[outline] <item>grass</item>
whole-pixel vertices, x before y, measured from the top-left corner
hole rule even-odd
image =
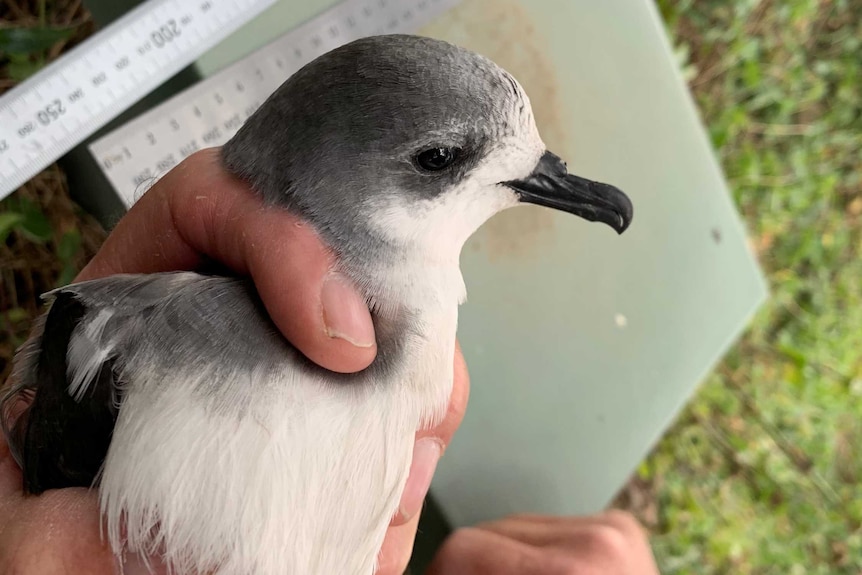
[[[742,340],[703,386],[675,425],[640,468],[639,480],[655,498],[644,518],[653,533],[653,542],[663,573],[705,573],[858,574],[862,569],[862,261],[862,21],[862,2],[855,0],[660,0],[659,5],[758,254],[771,282],[772,297]]]
[[[632,505],[652,531],[654,548],[664,574],[859,574],[862,570],[862,261],[862,19],[862,0],[658,0],[661,9],[759,257],[769,275],[773,295],[742,340],[703,386],[674,426],[641,467],[634,483],[639,501]],[[6,356],[36,307],[24,299],[45,290],[85,260],[103,236],[62,195],[62,176],[54,166],[0,206],[0,214],[27,213],[34,206],[44,212],[50,226],[34,244],[33,216],[21,216],[0,246],[4,283],[0,337],[0,356]],[[83,20],[76,2],[47,2],[48,24],[62,28]],[[45,1],[8,0],[5,10],[29,13],[28,25],[43,25]],[[55,44],[49,51],[28,59],[18,58],[14,66],[38,65],[60,52]],[[73,230],[84,230],[81,246],[72,254],[64,238]],[[0,89],[8,87],[10,75],[0,74]],[[50,269],[45,257],[60,262]]]

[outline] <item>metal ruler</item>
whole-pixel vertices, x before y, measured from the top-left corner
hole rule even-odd
[[[249,20],[277,0],[149,0],[129,12],[0,98],[0,200],[99,129]]]
[[[457,4],[459,0],[346,0],[206,79],[184,91],[91,144],[89,150],[128,208],[159,178],[195,150],[224,144],[276,88],[303,65],[337,46],[365,36],[389,33],[407,33],[415,31],[449,8]]]

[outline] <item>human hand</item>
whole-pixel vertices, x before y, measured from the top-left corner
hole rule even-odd
[[[223,171],[216,148],[195,153],[157,182],[117,225],[98,253],[75,280],[80,281],[121,273],[147,273],[199,269],[214,263],[251,277],[273,321],[289,341],[313,361],[335,372],[356,372],[370,365],[376,353],[373,325],[366,304],[342,277],[330,275],[335,260],[314,231],[293,215],[265,207],[246,185]],[[34,497],[24,497],[21,474],[0,433],[0,561],[0,573],[44,575],[75,573],[106,575],[119,572],[109,547],[101,540],[97,494],[84,488],[54,489]],[[437,428],[418,433],[414,460],[397,516],[393,519],[381,551],[378,575],[400,575],[408,562],[418,522],[419,512],[438,458],[459,425],[466,406],[469,382],[462,354],[456,349],[454,387],[447,416]],[[141,566],[126,565],[125,574],[143,573]]]
[[[610,511],[593,517],[558,517],[531,515],[521,515],[458,530],[446,540],[425,575],[659,575],[646,535],[642,528],[631,515],[618,511]]]

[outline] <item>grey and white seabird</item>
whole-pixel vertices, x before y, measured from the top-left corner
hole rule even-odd
[[[357,374],[336,374],[312,364],[284,339],[267,315],[250,279],[190,273],[116,276],[67,286],[50,293],[51,308],[16,358],[12,388],[2,401],[4,428],[30,494],[67,486],[97,486],[108,539],[115,552],[159,555],[175,572],[228,575],[371,575],[387,527],[397,508],[410,465],[415,432],[442,419],[451,392],[458,306],[466,298],[458,257],[465,240],[486,220],[501,210],[529,202],[569,212],[624,232],[632,218],[632,204],[619,189],[568,174],[564,163],[544,147],[525,91],[511,75],[484,57],[434,39],[401,35],[364,38],[322,55],[288,79],[221,150],[224,167],[250,184],[272,210],[290,210],[310,224],[336,254],[339,271],[351,279],[370,306],[379,350],[371,366]],[[32,403],[14,422],[11,406],[23,398]]]

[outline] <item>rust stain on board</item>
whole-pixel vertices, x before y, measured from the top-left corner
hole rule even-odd
[[[444,39],[487,56],[516,77],[529,96],[540,133],[549,149],[566,158],[571,157],[570,144],[566,131],[568,124],[555,70],[548,58],[540,36],[529,15],[518,0],[466,0],[420,31],[424,35]],[[490,220],[470,243],[471,249],[485,251],[491,260],[506,258],[530,258],[553,240],[554,215],[548,208],[522,207],[503,212]]]

